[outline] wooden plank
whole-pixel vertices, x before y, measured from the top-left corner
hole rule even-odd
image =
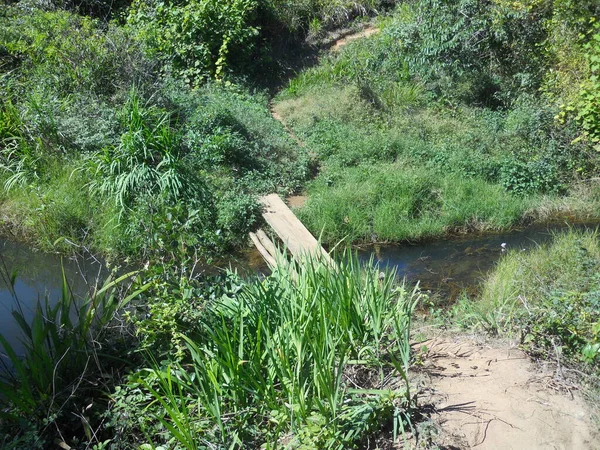
[[[306,254],[321,255],[329,262],[333,262],[326,251],[320,246],[318,242],[276,193],[261,197],[260,201],[264,207],[263,216],[267,222],[272,228],[295,258],[299,258]]]
[[[276,266],[276,261],[274,258],[265,247],[260,240],[256,234],[252,232],[249,233],[251,239],[259,252],[263,258],[272,269]]]
[[[274,260],[276,260],[279,252],[275,245],[262,229],[258,229],[256,234],[260,242],[270,254]]]

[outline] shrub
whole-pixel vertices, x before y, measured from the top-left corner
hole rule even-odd
[[[169,114],[155,107],[142,105],[134,89],[122,112],[123,125],[128,129],[121,137],[121,142],[117,147],[105,149],[93,157],[91,169],[97,181],[93,181],[89,188],[95,193],[113,199],[120,208],[122,213],[136,201],[145,201],[153,196],[162,195],[169,199],[177,199],[200,188],[199,184],[193,184],[191,179],[183,179],[181,136],[171,126]]]
[[[198,85],[212,76],[221,78],[232,61],[248,53],[258,32],[257,28],[250,23],[257,6],[257,0],[190,0],[182,2],[157,2],[153,0],[135,0],[129,10],[128,23],[136,28],[151,50],[153,57],[164,59],[164,63],[170,64],[175,74],[189,84]]]
[[[328,28],[342,25],[357,16],[364,16],[374,12],[380,11],[385,7],[396,2],[385,0],[302,0],[291,2],[283,0],[261,0],[262,15],[273,18],[273,20],[282,24],[292,32],[303,31],[306,35],[311,29]]]
[[[505,161],[500,172],[500,179],[505,190],[520,194],[539,192],[560,193],[565,191],[565,186],[559,181],[559,177],[553,161],[540,160],[526,162],[513,159]]]
[[[410,66],[411,73],[424,80],[437,95],[452,102],[452,98],[490,107],[496,107],[515,98],[524,91],[534,92],[540,84],[545,62],[535,46],[545,39],[545,30],[536,10],[535,13],[506,6],[491,5],[475,0],[455,0],[450,2],[438,0],[428,0],[415,3],[408,14],[402,9],[396,20],[391,22],[386,31],[400,43]]]
[[[593,35],[589,43],[584,46],[586,52],[585,56],[589,64],[590,76],[583,86],[580,95],[579,101],[570,109],[575,109],[576,113],[576,119],[582,128],[586,139],[588,139],[596,151],[600,151],[600,32]]]
[[[20,97],[24,97],[33,84],[37,92],[43,92],[49,89],[60,97],[77,92],[94,94],[98,96],[109,97],[124,88],[128,90],[131,84],[137,84],[151,77],[153,71],[152,64],[142,57],[139,47],[122,28],[111,26],[106,29],[99,26],[94,20],[63,11],[20,10],[18,6],[9,9],[0,29],[0,41],[6,57],[15,60],[15,71],[9,75],[16,81],[11,88]]]

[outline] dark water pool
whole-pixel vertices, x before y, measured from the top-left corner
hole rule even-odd
[[[0,332],[9,342],[18,353],[22,352],[21,332],[12,314],[14,310],[20,310],[28,321],[33,316],[37,303],[47,296],[50,302],[54,303],[60,298],[62,290],[62,271],[64,267],[66,279],[75,297],[81,298],[94,287],[96,283],[105,279],[108,273],[101,262],[88,255],[69,258],[34,251],[27,246],[0,237]],[[16,272],[14,291],[11,287],[10,277]]]

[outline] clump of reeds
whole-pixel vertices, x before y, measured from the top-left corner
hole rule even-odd
[[[15,308],[12,314],[20,329],[23,349],[18,351],[9,341],[7,337],[0,334],[0,400],[5,404],[0,411],[0,435],[5,434],[4,440],[0,440],[0,446],[6,445],[10,448],[43,448],[53,436],[62,436],[60,432],[71,431],[70,436],[77,434],[91,443],[98,441],[88,418],[95,394],[102,390],[109,377],[107,360],[112,358],[110,349],[106,348],[109,325],[119,310],[138,294],[140,289],[126,296],[117,287],[133,273],[115,278],[109,278],[98,290],[79,300],[72,291],[63,272],[61,297],[55,300],[47,296],[38,302],[31,318],[14,288],[16,280],[16,273],[10,275],[2,264],[1,276],[13,295]],[[76,423],[77,432],[73,433],[73,423]]]
[[[208,304],[197,333],[185,337],[189,353],[187,359],[153,364],[154,368],[142,373],[139,382],[153,394],[157,418],[183,448],[196,449],[206,445],[242,447],[252,442],[274,448],[285,443],[293,448],[352,448],[370,433],[388,425],[397,435],[408,422],[416,400],[411,392],[407,374],[410,361],[409,333],[412,313],[419,295],[398,284],[394,272],[381,273],[373,263],[363,267],[354,255],[333,267],[311,256],[296,262],[279,259],[277,267],[269,277],[246,285],[234,296],[218,298]]]

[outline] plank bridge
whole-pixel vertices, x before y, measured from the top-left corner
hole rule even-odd
[[[294,214],[281,198],[276,194],[271,194],[258,199],[263,206],[263,216],[266,222],[272,229],[295,259],[300,260],[303,256],[310,255],[321,257],[329,264],[334,264],[332,259],[315,238]],[[278,251],[276,246],[263,230],[259,229],[254,233],[250,233],[250,238],[262,256],[269,266],[274,267],[277,265],[277,255]]]

